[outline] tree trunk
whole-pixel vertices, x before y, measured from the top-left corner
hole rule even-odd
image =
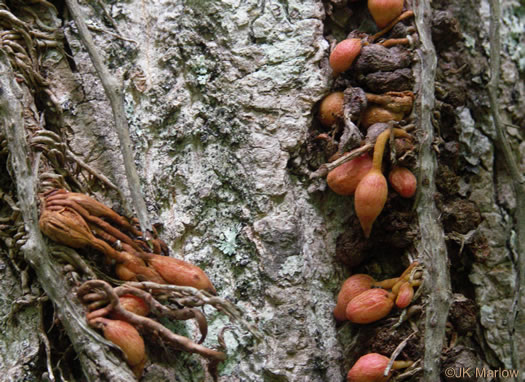
[[[516,1],[405,1],[405,7],[414,11],[402,32],[416,37],[409,50],[415,104],[406,122],[414,125],[415,146],[408,160],[419,181],[416,198],[402,199],[392,190],[368,240],[363,237],[354,209],[353,197],[336,195],[314,173],[335,150],[314,137],[329,131],[318,122],[319,102],[328,94],[352,86],[371,87],[370,78],[352,70],[336,78],[327,62],[332,47],[356,29],[373,35],[377,30],[364,1],[195,0],[130,2],[83,2],[80,9],[103,63],[121,88],[133,156],[147,215],[174,256],[204,268],[221,297],[233,302],[265,336],[261,342],[216,309],[205,307],[210,332],[204,346],[219,348],[218,337],[224,327],[227,358],[218,368],[218,381],[343,381],[352,364],[363,354],[375,352],[389,356],[410,335],[398,359],[419,360],[406,381],[499,380],[525,381],[523,376],[511,378],[505,373],[525,368],[525,328],[523,287],[525,274],[524,109],[525,99],[524,6]],[[7,2],[0,18],[3,30],[13,32],[2,37],[0,105],[1,128],[0,229],[0,318],[0,371],[6,380],[134,380],[116,347],[85,325],[82,305],[77,301],[75,274],[67,263],[76,254],[43,238],[36,224],[37,193],[57,183],[72,191],[88,193],[125,216],[140,215],[124,161],[112,106],[84,43],[65,3],[23,5]],[[353,273],[367,273],[380,280],[397,276],[415,259],[424,265],[423,281],[409,310],[396,309],[385,319],[369,326],[335,322],[332,311],[342,282]],[[149,361],[141,381],[212,381],[214,372],[200,356],[156,348],[152,338],[145,338]],[[193,339],[199,331],[193,323],[170,324],[169,328]],[[96,251],[82,250],[78,253],[92,264],[100,261]],[[462,369],[477,377],[458,376]]]

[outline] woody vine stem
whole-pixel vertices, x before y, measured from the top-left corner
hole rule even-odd
[[[102,59],[94,45],[91,35],[84,21],[84,17],[77,0],[66,0],[66,4],[77,27],[79,35],[89,55],[103,86],[112,108],[115,124],[115,128],[118,135],[129,188],[134,205],[139,221],[142,233],[147,234],[151,229],[151,224],[148,217],[146,205],[142,194],[139,177],[134,162],[129,133],[129,129],[124,108],[123,95],[122,87],[117,79],[112,75],[104,64]],[[124,196],[122,201],[126,202]]]
[[[35,271],[39,281],[45,292],[53,302],[61,302],[54,304],[58,317],[61,321],[84,370],[84,374],[89,381],[97,381],[101,379],[122,382],[133,380],[133,376],[117,357],[109,351],[109,347],[117,348],[93,331],[86,324],[83,310],[77,300],[71,298],[71,291],[60,271],[61,267],[55,258],[51,256],[52,251],[45,243],[38,227],[38,219],[36,191],[37,180],[28,162],[29,149],[25,138],[24,121],[22,115],[22,103],[23,95],[15,80],[15,76],[5,52],[0,48],[0,90],[0,122],[5,132],[7,139],[16,181],[19,204],[27,234],[27,241],[21,248],[25,258]],[[108,347],[100,347],[101,342]]]
[[[430,28],[432,15],[432,9],[428,1],[420,0],[414,0],[414,6],[415,20],[422,46],[418,49],[420,74],[419,83],[419,96],[415,105],[419,128],[421,132],[420,143],[420,173],[422,178],[418,182],[421,186],[417,200],[416,207],[421,235],[421,239],[416,246],[425,266],[425,275],[428,297],[425,316],[424,357],[424,381],[440,381],[440,360],[445,334],[445,330],[451,298],[451,284],[448,263],[447,251],[443,228],[439,222],[439,214],[434,199],[436,189],[435,178],[437,166],[436,156],[432,146],[434,139],[434,127],[432,123],[432,114],[435,102],[435,81],[437,61],[437,55],[432,41]]]

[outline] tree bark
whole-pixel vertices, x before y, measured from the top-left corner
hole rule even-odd
[[[206,307],[210,336],[203,345],[216,348],[222,327],[233,325],[224,335],[228,359],[219,366],[219,381],[344,381],[351,366],[361,355],[374,351],[388,356],[409,336],[398,357],[420,359],[408,381],[452,381],[446,369],[518,370],[525,364],[524,276],[524,144],[525,102],[523,35],[517,30],[525,22],[522,4],[494,0],[444,1],[406,1],[416,16],[405,24],[414,27],[418,38],[410,52],[416,102],[409,121],[415,125],[418,198],[403,201],[391,191],[386,207],[375,223],[370,241],[363,240],[351,198],[334,194],[321,179],[309,176],[329,159],[313,138],[323,131],[317,119],[318,102],[331,91],[344,91],[353,73],[335,78],[328,64],[330,46],[358,28],[372,35],[378,31],[363,2],[331,1],[132,1],[115,3],[82,2],[75,17],[85,20],[101,61],[122,91],[121,125],[127,125],[132,151],[126,167],[112,109],[104,86],[66,7],[58,11],[42,3],[24,9],[7,3],[0,25],[18,38],[4,37],[2,57],[0,163],[5,169],[0,178],[0,290],[5,292],[0,300],[0,372],[9,380],[33,379],[102,380],[134,380],[119,351],[86,325],[64,262],[57,259],[58,248],[42,237],[37,226],[37,194],[50,182],[62,182],[75,191],[89,193],[123,214],[137,206],[128,181],[130,160],[134,162],[146,207],[141,221],[154,223],[173,255],[198,265],[208,273],[220,296],[238,305],[265,336],[262,342],[215,310]],[[341,283],[353,273],[368,273],[378,280],[396,276],[414,259],[424,265],[424,280],[409,321],[399,308],[376,325],[336,324],[332,313]],[[204,360],[198,356],[163,351],[146,338],[149,360],[142,381],[212,381]],[[191,338],[198,328],[186,322],[169,328]],[[38,141],[41,131],[52,131],[60,141]],[[50,357],[40,350],[43,333],[49,340]],[[349,266],[349,253],[360,255],[360,265]],[[80,250],[80,255],[96,262],[98,254]],[[70,372],[79,363],[82,374]],[[54,32],[60,24],[64,34]]]

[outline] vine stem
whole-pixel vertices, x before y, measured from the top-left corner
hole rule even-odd
[[[421,133],[420,142],[420,170],[421,178],[418,184],[419,191],[416,206],[421,236],[416,246],[425,266],[425,285],[429,286],[426,291],[427,295],[424,341],[425,351],[423,365],[425,381],[440,381],[440,362],[445,334],[446,323],[450,306],[451,296],[451,285],[444,231],[439,219],[439,212],[435,204],[434,196],[436,192],[435,178],[437,171],[437,159],[432,147],[435,136],[432,121],[432,114],[435,103],[435,81],[437,62],[437,55],[431,38],[432,10],[429,1],[421,0],[413,0],[415,20],[421,44],[418,50],[419,59],[419,95],[415,107],[418,118],[417,124]]]
[[[140,180],[134,162],[129,132],[129,128],[125,112],[122,87],[120,83],[109,71],[105,65],[95,46],[90,33],[84,21],[85,17],[82,12],[81,8],[76,0],[66,0],[66,4],[77,27],[79,35],[89,55],[99,77],[112,108],[115,124],[115,128],[120,142],[120,146],[131,196],[139,221],[142,232],[146,234],[151,231],[151,224],[148,217],[146,204],[143,197],[140,184]]]
[[[408,10],[389,23],[387,26],[377,33],[372,36],[367,40],[371,43],[372,43],[379,38],[390,31],[397,23],[406,19],[410,17],[414,16],[414,12],[410,10]]]
[[[488,84],[489,101],[496,135],[496,145],[503,154],[505,164],[511,176],[513,188],[516,200],[516,208],[514,216],[517,227],[517,253],[516,258],[512,259],[515,275],[515,286],[513,302],[508,321],[508,327],[512,366],[513,370],[520,370],[520,360],[515,335],[516,319],[522,303],[522,287],[525,283],[525,180],[523,175],[520,171],[517,162],[505,133],[498,103],[500,68],[500,56],[501,52],[500,31],[501,8],[499,0],[490,0],[490,80]],[[514,380],[522,380],[518,378]]]
[[[395,370],[394,365],[397,358],[402,351],[408,343],[409,340],[417,334],[417,332],[413,332],[400,343],[396,348],[390,357],[389,363],[388,364],[383,373],[385,377],[389,375],[391,368]]]
[[[16,82],[14,73],[4,50],[0,49],[0,119],[0,123],[5,130],[12,166],[16,180],[18,203],[24,223],[28,241],[20,248],[26,260],[34,270],[40,284],[53,303],[57,314],[78,356],[83,369],[85,378],[88,382],[106,380],[121,382],[134,380],[130,370],[121,366],[121,361],[110,352],[108,347],[116,347],[88,327],[83,316],[84,313],[78,301],[71,296],[71,286],[67,284],[63,274],[61,265],[53,258],[42,236],[38,226],[37,190],[37,180],[33,173],[29,160],[29,153],[23,116],[23,103],[24,95]]]

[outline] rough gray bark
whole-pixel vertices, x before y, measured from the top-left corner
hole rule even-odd
[[[124,78],[124,105],[137,167],[151,220],[162,223],[161,235],[175,255],[201,266],[210,276],[220,295],[241,306],[266,336],[261,345],[239,326],[225,333],[228,359],[220,368],[220,381],[342,381],[350,366],[363,349],[363,330],[351,325],[336,326],[332,316],[336,293],[350,271],[334,257],[337,237],[348,228],[353,215],[353,201],[326,191],[307,192],[320,186],[298,170],[307,166],[304,150],[315,115],[315,104],[331,90],[332,80],[326,63],[329,51],[324,29],[333,2],[309,1],[131,1],[104,4],[113,24],[99,4],[85,3],[81,7],[105,63],[116,76]],[[427,267],[425,292],[426,314],[415,320],[425,334],[424,378],[419,374],[410,380],[444,380],[439,363],[512,368],[525,353],[525,323],[522,313],[516,316],[513,353],[507,321],[518,287],[514,253],[519,254],[517,224],[511,218],[522,200],[514,196],[508,172],[500,163],[487,89],[489,64],[489,0],[432,2],[433,9],[446,9],[458,19],[463,34],[456,55],[439,47],[435,56],[429,40],[429,2],[413,1],[422,47],[419,82],[421,91],[416,112],[421,123],[420,181],[426,178],[417,207],[420,237],[415,247]],[[71,66],[59,50],[49,49],[41,61],[51,88],[64,112],[59,123],[49,111],[45,119],[50,129],[62,129],[72,153],[109,178],[125,195],[129,195],[118,139],[112,127],[113,117],[106,95],[73,24],[66,16],[64,32],[73,56]],[[502,3],[500,109],[502,124],[523,174],[525,170],[523,132],[518,129],[525,119],[518,105],[524,102],[522,35],[514,29],[523,24],[522,6],[513,1]],[[54,285],[65,280],[58,263],[34,277],[53,289],[47,292],[58,310],[73,310],[76,320],[60,314],[66,331],[92,337],[76,349],[87,371],[94,359],[86,355],[102,346],[92,332],[82,327],[80,309],[69,297],[70,289]],[[26,328],[19,338],[0,337],[0,372],[16,380],[24,372],[38,377],[45,371],[43,353],[37,353],[38,341]],[[152,349],[143,381],[201,381],[207,378],[203,361],[198,356],[160,354]],[[450,335],[444,332],[448,302],[453,302],[448,320],[457,313],[458,301],[474,301],[479,310],[479,324],[473,335],[460,334],[460,344],[440,358],[441,346],[449,347]],[[461,232],[457,228],[458,200],[473,202],[482,218],[480,225]],[[408,256],[389,260],[375,254],[360,271],[389,276]],[[215,347],[217,335],[228,319],[209,308],[210,335],[205,345]],[[119,209],[122,202],[117,194],[103,189],[103,185],[87,182],[96,196]],[[28,328],[37,328],[38,320],[31,305],[16,316]],[[124,364],[108,349],[96,355],[121,366],[121,378],[130,377]],[[457,157],[462,169],[443,175],[447,156]],[[4,289],[17,284],[18,273],[5,271],[0,283]],[[9,357],[12,350],[28,348],[26,366]],[[457,70],[464,62],[467,66],[459,77],[443,75],[445,64]],[[443,200],[433,197],[450,183],[455,191]],[[436,71],[437,88],[448,91],[435,102],[432,83]],[[431,122],[434,102],[442,117],[434,127]],[[438,141],[440,135],[448,142],[459,142],[456,152]],[[190,335],[197,330],[190,323],[175,330]],[[6,248],[2,247],[1,264],[10,264]],[[334,30],[332,35],[341,40],[348,32]],[[9,303],[0,305],[2,317],[9,312]],[[455,104],[449,98],[458,95],[467,101]],[[14,333],[14,325],[6,321],[7,333]],[[450,277],[454,301],[448,301]],[[440,106],[443,102],[453,105],[448,110]],[[31,259],[32,247],[25,247]],[[447,272],[447,260],[454,265]],[[3,193],[10,188],[1,183]],[[437,69],[430,64],[437,58]]]
[[[501,61],[500,57],[501,47],[500,27],[501,9],[499,0],[490,0],[490,7],[491,14],[490,23],[490,81],[488,85],[490,104],[494,126],[496,133],[496,143],[503,155],[507,169],[512,178],[513,191],[516,196],[516,208],[513,215],[516,223],[516,242],[517,253],[511,259],[515,276],[515,287],[514,296],[508,320],[508,329],[510,340],[511,361],[514,369],[522,370],[520,366],[521,362],[516,339],[514,335],[519,312],[525,308],[522,301],[525,270],[525,178],[518,168],[518,164],[514,155],[503,127],[503,122],[500,113],[500,104],[498,100]]]

